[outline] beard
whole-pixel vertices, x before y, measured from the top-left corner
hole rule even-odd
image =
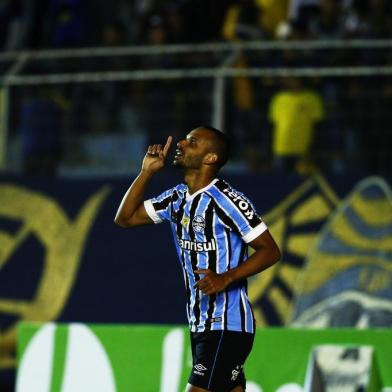
[[[178,168],[186,170],[193,170],[200,169],[202,165],[202,163],[203,157],[198,155],[199,156],[187,156],[183,155],[179,157],[180,159],[173,158],[175,159],[172,162],[172,166]]]

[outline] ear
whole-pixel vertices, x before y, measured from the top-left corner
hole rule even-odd
[[[204,158],[204,163],[208,165],[213,165],[217,163],[218,161],[218,155],[215,153],[207,153]]]

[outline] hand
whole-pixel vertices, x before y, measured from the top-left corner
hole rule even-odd
[[[142,166],[142,170],[153,174],[158,171],[164,167],[166,157],[173,140],[172,136],[169,136],[164,147],[160,144],[156,145],[150,145],[146,154],[143,160]]]
[[[193,272],[199,275],[203,274],[205,276],[197,282],[193,287],[201,290],[204,294],[208,295],[212,295],[222,291],[231,283],[231,279],[223,274],[218,274],[211,270],[207,269],[203,269],[199,270],[196,270]]]

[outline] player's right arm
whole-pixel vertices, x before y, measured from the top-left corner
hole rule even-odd
[[[125,194],[121,202],[115,217],[114,222],[118,225],[125,228],[154,223],[148,214],[144,206],[143,202],[145,190],[153,175],[164,167],[166,157],[172,142],[172,137],[169,136],[164,147],[161,145],[152,145],[148,147],[148,150],[143,160],[142,168],[139,174],[135,179]]]

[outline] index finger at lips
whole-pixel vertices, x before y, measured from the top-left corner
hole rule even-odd
[[[172,143],[173,138],[171,137],[173,136],[169,136],[163,149],[163,153],[165,157]]]

